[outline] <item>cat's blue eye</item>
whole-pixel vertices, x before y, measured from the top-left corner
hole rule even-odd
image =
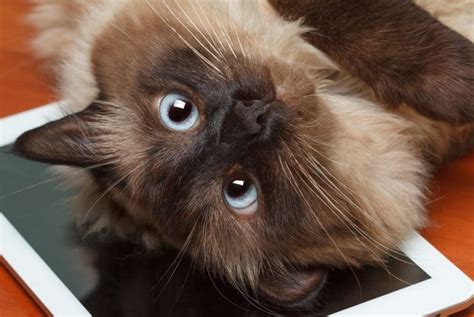
[[[230,176],[228,180],[225,184],[224,193],[224,198],[227,204],[236,215],[241,216],[248,216],[252,215],[256,212],[258,205],[258,193],[257,188],[255,184],[251,178],[247,175],[243,173],[239,173]]]
[[[194,103],[184,96],[178,93],[169,93],[161,99],[159,107],[160,118],[165,127],[177,131],[186,131],[194,127],[199,122],[199,112],[197,107]]]

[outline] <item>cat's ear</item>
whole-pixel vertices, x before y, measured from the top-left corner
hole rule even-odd
[[[47,163],[61,165],[66,165],[80,167],[87,167],[98,163],[98,158],[94,141],[94,130],[90,123],[93,121],[98,109],[94,103],[83,111],[69,115],[61,119],[46,124],[42,126],[23,133],[16,141],[13,146],[12,152],[17,155],[32,160]]]
[[[421,114],[431,118],[457,124],[474,122],[474,47],[473,43],[441,23],[427,12],[409,0],[390,1],[378,0],[360,0],[356,1],[334,0],[304,0],[300,1],[282,0],[269,0],[279,14],[291,20],[303,19],[304,24],[316,30],[305,34],[307,41],[323,51],[338,63],[340,67],[366,84],[381,103],[393,107],[405,104],[411,107]]]
[[[325,284],[327,279],[328,271],[320,268],[303,268],[305,269],[292,270],[283,275],[279,274],[278,275],[270,273],[264,275],[260,277],[258,287],[258,294],[266,300],[281,307],[298,307],[310,303],[319,293]]]

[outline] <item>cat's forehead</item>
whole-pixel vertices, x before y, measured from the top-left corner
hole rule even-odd
[[[237,99],[262,99],[274,94],[275,88],[272,72],[271,62],[265,61],[254,55],[238,53],[223,49],[222,56],[216,56],[207,51],[196,42],[191,40],[185,44],[178,38],[158,30],[153,38],[146,40],[135,39],[134,41],[121,37],[121,33],[112,28],[101,36],[95,47],[92,58],[94,71],[101,92],[120,95],[130,89],[134,89],[139,93],[151,93],[155,90],[166,89],[171,85],[184,85],[202,96],[228,95]],[[145,34],[138,34],[139,38]]]
[[[289,87],[292,83],[301,81],[303,72],[297,69],[297,65],[291,63],[295,50],[287,50],[285,46],[294,46],[292,42],[300,40],[298,36],[294,36],[298,28],[279,30],[276,23],[269,29],[255,21],[258,14],[249,14],[254,10],[262,10],[258,4],[251,2],[247,5],[234,8],[233,2],[223,1],[138,1],[123,8],[116,15],[96,39],[92,53],[92,64],[100,91],[111,91],[119,95],[132,87],[140,85],[140,81],[153,85],[160,84],[160,81],[176,81],[189,86],[193,89],[216,93],[225,86],[238,91],[239,85],[245,85],[244,93],[255,95],[255,91],[267,93],[276,88],[285,91],[294,91],[296,95],[301,94],[298,87],[308,87],[300,84]],[[255,99],[260,96],[250,96]]]

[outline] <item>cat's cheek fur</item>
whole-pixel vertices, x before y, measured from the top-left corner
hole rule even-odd
[[[406,236],[409,232],[424,225],[425,219],[423,203],[427,178],[430,173],[430,167],[425,164],[421,145],[412,141],[412,136],[417,129],[412,123],[401,119],[397,116],[388,114],[375,104],[357,98],[321,95],[322,99],[329,103],[338,120],[340,127],[340,138],[337,139],[333,157],[338,162],[333,165],[340,178],[345,179],[355,192],[357,198],[362,204],[361,212],[370,221],[377,232],[373,237],[392,246],[398,244],[401,238]]]
[[[124,238],[133,239],[140,243],[143,243],[145,247],[151,250],[155,250],[162,246],[163,242],[159,224],[156,224],[149,211],[135,204],[122,194],[120,190],[110,190],[103,198],[104,189],[90,173],[78,168],[67,166],[54,166],[50,168],[52,174],[62,178],[66,177],[68,181],[64,185],[77,191],[76,195],[69,198],[68,202],[75,208],[74,216],[79,230],[86,234],[97,232],[106,232]]]

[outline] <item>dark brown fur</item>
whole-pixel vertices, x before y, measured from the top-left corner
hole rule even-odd
[[[434,119],[457,124],[474,122],[474,46],[470,41],[442,24],[428,13],[408,0],[392,0],[382,1],[364,0],[356,1],[334,0],[270,0],[280,14],[290,19],[304,18],[304,24],[314,28],[314,31],[306,34],[307,40],[338,62],[346,71],[359,78],[370,87],[378,100],[393,107],[406,103],[414,108],[420,113]]]

